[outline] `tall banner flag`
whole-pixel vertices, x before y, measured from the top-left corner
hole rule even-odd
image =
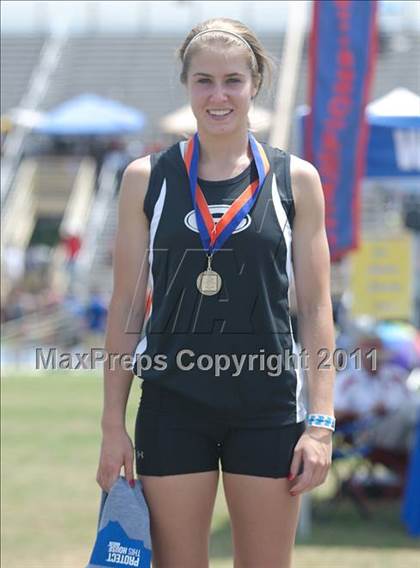
[[[367,147],[368,127],[365,117],[365,110],[371,85],[377,45],[376,18],[377,1],[358,0],[318,1],[313,2],[313,15],[309,55],[309,97],[310,113],[304,118],[304,157],[318,169],[324,189],[326,213],[326,227],[332,262],[338,261],[349,251],[358,247],[359,241],[360,211],[359,188],[364,172]]]

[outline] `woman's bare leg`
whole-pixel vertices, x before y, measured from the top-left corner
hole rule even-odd
[[[208,552],[210,530],[219,477],[219,471],[215,471],[163,476],[155,476],[139,475],[150,514],[150,526],[152,545],[152,568],[208,568],[209,564]]]
[[[289,492],[290,482],[285,478],[274,478],[253,476],[223,472],[223,483],[226,500],[231,520],[234,555],[234,568],[253,568],[257,567],[272,568],[290,568],[300,508],[301,495],[291,496]]]

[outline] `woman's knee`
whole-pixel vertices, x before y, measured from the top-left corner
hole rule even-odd
[[[149,510],[153,568],[208,568],[209,563],[208,554],[208,547],[212,513],[217,490],[218,472],[205,472],[203,473],[174,475],[170,476],[139,476],[143,487],[145,497]]]
[[[225,474],[224,479],[225,492],[231,518],[233,542],[235,557],[234,568],[250,568],[254,566],[263,566],[269,568],[289,568],[293,552],[301,499],[300,495],[293,497],[288,492],[289,482],[285,479],[279,479]]]

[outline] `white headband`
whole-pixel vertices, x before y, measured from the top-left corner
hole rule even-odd
[[[234,36],[240,40],[251,52],[253,54],[255,61],[256,59],[255,54],[249,43],[241,36],[237,34],[234,32],[222,29],[212,28],[210,28],[202,31],[195,35],[190,41],[184,51],[184,58],[186,52],[190,45],[195,39],[204,34],[210,32],[220,32],[229,34]]]

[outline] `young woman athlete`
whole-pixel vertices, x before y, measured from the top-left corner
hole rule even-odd
[[[157,568],[208,568],[208,541],[221,464],[224,490],[231,521],[235,568],[283,568],[290,567],[302,493],[323,484],[331,464],[333,417],[333,366],[322,363],[319,353],[333,352],[334,336],[329,284],[330,264],[324,221],[324,197],[318,172],[312,164],[282,150],[256,140],[249,127],[247,115],[269,69],[270,59],[253,32],[237,20],[221,18],[206,21],[191,30],[179,51],[182,64],[181,81],[186,87],[198,130],[191,138],[131,162],[124,172],[120,190],[118,227],[114,261],[114,287],[109,311],[105,351],[129,355],[131,365],[107,366],[104,375],[104,405],[101,423],[103,434],[97,481],[108,492],[124,465],[126,479],[133,480],[133,459],[150,510],[153,566]],[[126,431],[125,410],[133,374],[142,378],[142,394],[135,426],[135,447]],[[295,277],[300,343],[308,356],[292,361],[296,350],[289,315],[290,284]],[[302,375],[307,367],[309,410],[302,401]]]

